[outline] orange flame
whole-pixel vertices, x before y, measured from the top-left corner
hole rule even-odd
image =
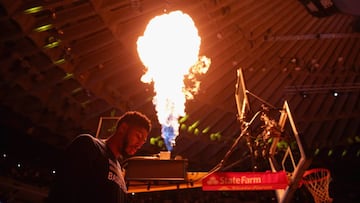
[[[199,86],[198,84],[195,86],[196,90],[190,90],[185,87],[184,80],[185,77],[195,80],[193,74],[198,73],[202,74],[206,73],[210,63],[206,57],[202,57],[199,64],[199,52],[201,39],[198,35],[198,31],[193,22],[190,16],[179,11],[175,11],[170,13],[154,17],[147,26],[143,36],[139,37],[137,43],[137,51],[142,62],[148,71],[142,76],[141,81],[147,83],[153,82],[156,95],[152,100],[156,108],[159,123],[164,127],[171,127],[175,136],[171,140],[171,145],[175,145],[175,139],[178,134],[179,125],[178,118],[185,115],[185,107],[186,99],[192,98],[192,93],[196,93]],[[164,131],[161,137],[165,138]],[[166,146],[170,152],[171,147]]]

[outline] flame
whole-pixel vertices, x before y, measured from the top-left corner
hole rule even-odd
[[[169,13],[154,17],[148,24],[145,30],[144,35],[139,37],[137,43],[137,50],[140,58],[146,69],[146,73],[142,76],[141,81],[145,83],[153,83],[155,92],[156,93],[153,99],[153,103],[157,112],[158,121],[162,126],[162,135],[169,152],[175,144],[175,139],[179,133],[179,117],[185,116],[185,107],[186,99],[192,99],[194,94],[199,88],[199,83],[194,75],[206,73],[210,63],[206,57],[199,58],[198,54],[200,49],[201,39],[198,35],[198,31],[190,16],[180,11],[174,11]],[[193,88],[185,87],[184,79],[186,78],[193,83]]]

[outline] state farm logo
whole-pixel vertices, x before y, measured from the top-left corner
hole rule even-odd
[[[219,182],[216,177],[213,176],[209,178],[206,183],[209,185],[215,185],[219,184]]]
[[[251,177],[243,176],[237,177],[219,176],[210,176],[208,180],[205,182],[209,185],[229,185],[248,184],[258,184],[262,183],[262,178],[257,176],[258,177]]]

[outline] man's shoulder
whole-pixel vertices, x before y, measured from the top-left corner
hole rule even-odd
[[[81,134],[79,135],[72,140],[69,146],[69,147],[74,146],[93,146],[96,142],[97,144],[97,138],[96,138],[89,134]]]
[[[93,141],[98,138],[93,137],[91,134],[81,134],[77,136],[76,136],[74,140],[74,141],[77,140],[86,140]]]
[[[70,154],[80,154],[88,156],[90,154],[96,154],[102,149],[98,149],[100,148],[99,145],[100,140],[97,138],[96,138],[89,134],[80,134],[73,139],[66,148],[66,154],[68,154],[71,156]]]
[[[94,147],[99,149],[104,150],[105,146],[105,145],[104,141],[89,134],[80,134],[72,141],[71,145],[78,145],[90,147]]]

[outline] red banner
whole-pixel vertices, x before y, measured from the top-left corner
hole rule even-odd
[[[213,190],[211,191],[228,190],[268,190],[285,189],[288,184],[288,179],[285,171],[279,172],[218,172],[211,174],[202,180],[202,189],[208,191]]]

